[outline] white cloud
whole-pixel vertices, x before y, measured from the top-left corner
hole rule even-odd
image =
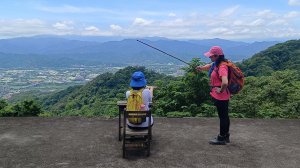
[[[195,23],[196,25],[196,22],[192,20],[185,20],[178,18],[174,20],[159,21],[161,22],[157,23],[156,22],[156,26],[166,27],[170,28],[174,28],[178,27],[176,28],[183,27],[190,27],[194,25]]]
[[[135,18],[134,23],[133,21],[133,25],[141,26],[145,26],[149,25],[154,21],[149,21],[142,18]]]
[[[223,27],[219,27],[221,28],[216,28],[209,30],[209,33],[216,34],[224,33],[228,32],[228,29]]]
[[[239,20],[235,20],[233,23],[234,26],[240,26],[245,25],[243,21]]]
[[[249,28],[245,28],[243,29],[239,32],[244,34],[245,33],[249,33],[250,31],[250,29]]]
[[[4,36],[8,34],[10,34],[13,36],[21,35],[25,34],[25,36],[36,32],[37,33],[45,32],[45,29],[47,29],[47,24],[41,20],[37,19],[14,19],[12,20],[0,19],[0,36]]]
[[[83,31],[80,32],[81,35],[97,36],[112,36],[113,34],[112,32],[108,31],[103,31],[98,28],[94,26],[87,26],[89,27],[85,27]]]
[[[52,25],[55,29],[62,30],[70,30],[74,29],[73,25],[72,27],[73,23],[72,21],[60,21],[62,22],[58,22]]]
[[[99,29],[97,27],[93,26],[90,26],[85,28],[86,31],[99,32]]]
[[[283,38],[290,37],[294,39],[295,37],[299,37],[300,33],[300,32],[295,30],[296,29],[290,28],[286,28],[282,27],[284,28],[276,29],[274,31],[274,29],[269,32],[271,35],[272,33],[272,37],[279,38]]]
[[[171,17],[175,17],[177,15],[174,13],[169,13],[168,16]]]
[[[100,35],[108,36],[113,35],[119,35],[136,37],[147,36],[160,36],[172,38],[192,38],[196,39],[211,38],[241,39],[250,38],[270,38],[279,36],[295,38],[300,38],[299,24],[298,23],[300,12],[296,11],[285,12],[277,11],[273,11],[268,9],[262,10],[246,9],[239,6],[234,6],[218,13],[212,13],[200,11],[194,12],[180,13],[180,18],[174,13],[163,13],[162,17],[157,17],[158,12],[148,13],[149,17],[144,17],[138,10],[136,15],[125,16],[131,19],[119,19],[123,22],[118,22],[118,20],[113,20],[111,16],[107,16],[107,20],[98,24],[92,23],[88,20],[80,21],[76,19],[76,24],[73,20],[65,21],[45,21],[37,19],[30,19],[0,20],[0,25],[5,25],[0,27],[0,37],[9,36],[13,37],[17,35],[22,36],[45,34],[61,34]],[[81,9],[92,9],[84,11],[93,12],[92,8],[70,8],[67,12],[85,12]],[[64,12],[58,10],[55,12]]]
[[[239,8],[238,4],[237,6],[232,7],[224,10],[225,11],[222,11],[220,15],[223,17],[226,17],[231,15],[235,13]]]
[[[160,36],[172,38],[196,38],[200,39],[207,38],[224,38],[228,39],[265,38],[271,38],[279,33],[284,34],[287,36],[295,38],[290,34],[296,35],[296,33],[286,33],[281,32],[295,25],[290,23],[293,19],[285,19],[285,15],[281,13],[268,10],[264,10],[260,11],[256,10],[247,10],[243,9],[243,13],[239,13],[235,12],[241,7],[237,7],[223,11],[223,15],[228,17],[220,17],[220,14],[208,13],[192,13],[194,14],[188,13],[176,19],[172,18],[166,18],[159,20],[152,20],[151,22],[144,19],[136,19],[136,25],[145,25],[144,22],[151,23],[143,27],[138,26],[134,27],[123,27],[123,32],[129,36]],[[289,13],[289,16],[295,16],[297,13]],[[297,28],[294,32],[298,32]]]
[[[274,20],[269,23],[269,25],[275,26],[278,25],[279,26],[288,25],[288,22],[284,19],[276,19],[278,20]]]
[[[188,16],[193,17],[198,17],[198,13],[196,12],[191,12],[193,13],[189,13]]]
[[[30,36],[44,34],[59,34],[63,32],[56,29],[53,29],[53,26],[45,21],[44,21],[37,19],[14,19],[12,20],[0,20],[0,25],[6,25],[4,26],[0,26],[0,37],[2,38],[6,38],[24,36]],[[67,34],[67,32],[64,33]]]
[[[256,17],[257,16],[263,19],[273,19],[279,16],[278,15],[278,14],[275,13],[270,10],[262,10],[264,11],[259,11],[256,13]]]
[[[300,0],[289,0],[288,3],[290,6],[299,6],[300,4]]]
[[[38,7],[37,9],[45,12],[56,13],[105,13],[121,15],[123,13],[103,8],[84,7],[78,7],[70,5],[62,5],[64,6],[50,7],[46,6]]]
[[[260,26],[264,25],[265,21],[266,20],[261,19],[257,19],[253,21],[248,24],[250,26]]]
[[[300,12],[292,11],[287,14],[283,16],[287,18],[292,18],[299,17],[300,16]]]
[[[122,30],[122,27],[118,25],[113,24],[109,26],[111,27],[110,28],[113,30],[117,31]]]
[[[257,15],[260,16],[266,16],[271,14],[272,13],[271,10],[265,10],[257,12]]]
[[[229,31],[227,31],[222,34],[227,35],[236,35],[238,33],[232,30]]]
[[[42,20],[36,19],[17,19],[9,21],[10,23],[15,24],[23,24],[27,25],[40,26],[44,25],[44,22]]]

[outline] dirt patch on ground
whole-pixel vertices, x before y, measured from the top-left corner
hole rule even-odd
[[[154,118],[155,123],[153,129],[153,140],[151,144],[151,155],[147,158],[133,153],[129,159],[122,159],[122,144],[118,139],[118,119],[112,119],[71,117],[64,118],[0,118],[0,168],[25,168],[29,167],[52,168],[54,167],[69,168],[120,167],[139,167],[143,168],[154,167],[190,167],[274,167],[298,167],[300,163],[300,120],[260,119],[231,119],[231,143],[224,146],[213,146],[208,144],[209,140],[218,134],[218,118]]]

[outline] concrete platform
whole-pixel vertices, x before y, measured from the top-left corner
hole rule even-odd
[[[132,153],[132,157],[128,159],[123,159],[121,149],[122,143],[118,140],[117,123],[117,119],[92,118],[72,117],[66,117],[64,118],[0,118],[0,168],[53,168],[57,167],[62,168],[127,167],[153,168],[168,167],[176,167],[180,168],[185,167],[245,167],[254,168],[258,167],[283,168],[291,168],[300,167],[300,120],[266,119],[231,119],[231,143],[224,146],[213,146],[208,144],[208,141],[218,133],[218,118],[154,118],[153,137],[151,149],[151,154],[148,158],[141,156],[137,153]]]

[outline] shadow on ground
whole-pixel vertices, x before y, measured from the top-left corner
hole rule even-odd
[[[162,167],[245,167],[253,168],[256,167],[298,167],[300,163],[300,120],[262,119],[231,119],[231,143],[224,146],[213,146],[208,144],[208,141],[216,135],[218,131],[218,118],[155,118],[155,124],[153,128],[153,140],[151,144],[151,154],[149,158],[144,157],[138,152],[133,152],[129,159],[122,159],[122,143],[118,140],[117,123],[117,119],[67,117],[65,118],[0,118],[0,168],[11,168],[18,167],[22,168],[33,167],[50,168],[57,167],[66,168],[123,167],[138,167],[145,168],[151,167],[155,168]]]

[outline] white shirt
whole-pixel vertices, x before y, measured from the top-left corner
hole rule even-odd
[[[153,101],[152,100],[151,94],[149,89],[144,89],[142,92],[143,101],[145,106],[145,110],[149,110],[149,103]],[[128,121],[127,119],[127,124],[132,127],[148,127],[149,119],[149,117],[147,117],[145,122],[142,123],[138,125],[135,125],[128,122]],[[128,98],[130,94],[130,91],[127,91],[126,94],[126,98]],[[151,115],[151,126],[153,123],[153,118]]]

